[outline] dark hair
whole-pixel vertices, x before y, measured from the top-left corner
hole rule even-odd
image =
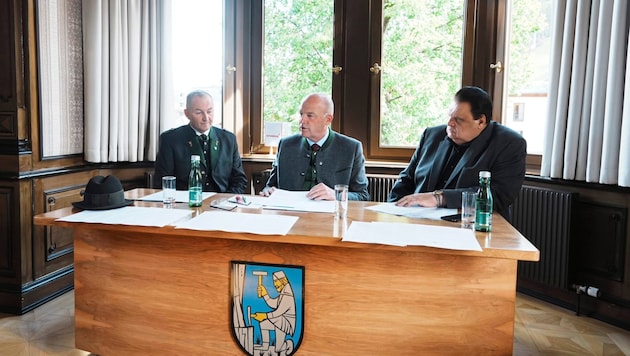
[[[471,86],[467,86],[460,89],[455,95],[455,100],[458,102],[466,102],[470,104],[472,114],[475,120],[481,119],[481,115],[485,115],[488,122],[492,120],[492,100],[486,91],[478,87]]]

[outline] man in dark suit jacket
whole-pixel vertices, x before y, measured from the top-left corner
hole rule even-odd
[[[187,97],[186,108],[184,112],[190,123],[165,132],[160,135],[159,150],[155,164],[154,185],[160,187],[162,176],[171,175],[176,176],[176,186],[178,190],[187,190],[191,164],[191,155],[199,155],[201,159],[201,168],[204,182],[203,191],[238,193],[245,193],[247,185],[247,178],[243,169],[235,135],[225,130],[212,126],[213,118],[213,99],[206,91],[193,91]]]
[[[277,155],[272,167],[272,171],[265,188],[261,191],[261,195],[269,196],[276,188],[295,191],[308,191],[307,197],[316,200],[335,200],[333,187],[337,184],[348,184],[348,200],[369,200],[368,186],[361,143],[357,140],[333,131],[328,128],[333,119],[334,105],[329,96],[324,94],[311,94],[303,100],[300,112],[300,133],[286,138],[280,141]]]
[[[511,217],[511,205],[518,194],[524,179],[526,159],[526,141],[516,132],[492,120],[492,103],[488,94],[482,89],[475,87],[464,87],[455,94],[455,107],[451,112],[448,124],[425,129],[418,146],[407,168],[402,171],[389,196],[389,201],[396,201],[399,206],[421,205],[419,206],[457,208],[461,207],[461,193],[466,190],[475,191],[479,185],[479,171],[491,171],[491,187],[494,203],[494,209],[509,221]]]

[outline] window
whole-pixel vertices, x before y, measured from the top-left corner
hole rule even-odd
[[[83,123],[83,64],[81,20],[81,3],[74,0],[61,2],[36,1],[36,8],[38,52],[39,88],[41,127],[39,140],[41,147],[40,158],[51,158],[82,153],[84,132]]]
[[[549,69],[550,57],[550,36],[552,28],[553,0],[512,0],[507,11],[506,33],[507,53],[505,64],[506,85],[503,95],[503,124],[521,133],[528,143],[528,154],[542,154],[545,124],[547,116],[547,106],[550,75]]]
[[[380,103],[380,112],[372,114],[380,120],[379,147],[415,147],[424,128],[446,123],[448,108],[451,104],[453,95],[460,87],[462,82],[463,30],[465,7],[461,0],[384,0],[383,7],[381,39],[375,39],[381,41],[381,70],[377,73],[377,67],[372,67],[372,74],[381,76],[379,97]]]
[[[334,24],[333,1],[312,1],[264,0],[263,85],[263,123],[281,122],[290,123],[291,129],[289,133],[297,133],[299,122],[299,106],[303,97],[310,93],[319,92],[332,94],[332,76],[333,36]]]
[[[407,0],[334,0],[324,1],[286,0],[260,0],[251,2],[236,2],[246,9],[235,27],[244,33],[243,42],[236,51],[237,57],[247,60],[242,88],[248,97],[244,99],[243,111],[244,147],[250,146],[253,152],[269,152],[263,145],[265,122],[284,122],[288,120],[297,128],[297,113],[299,104],[304,95],[313,91],[331,92],[335,106],[333,129],[362,141],[366,159],[408,162],[424,128],[446,122],[448,108],[456,91],[463,85],[476,85],[493,92],[496,78],[488,66],[495,58],[497,42],[498,15],[503,0],[486,1],[436,0],[419,1]]]
[[[187,94],[194,90],[205,90],[213,96],[214,102],[214,126],[222,127],[223,123],[223,27],[223,0],[188,0],[184,1],[173,1],[172,6],[172,21],[173,70],[174,102],[172,128],[189,123],[184,114]]]

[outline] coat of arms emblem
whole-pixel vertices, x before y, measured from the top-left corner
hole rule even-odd
[[[285,356],[292,355],[298,348],[303,335],[304,315],[304,268],[299,266],[260,264],[243,262],[232,262],[232,325],[235,338],[243,350],[253,356]]]

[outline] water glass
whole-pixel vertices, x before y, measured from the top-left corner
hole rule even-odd
[[[162,182],[163,204],[169,206],[175,203],[176,187],[176,177],[172,176],[165,176],[162,178]]]
[[[477,194],[476,192],[464,191],[462,194],[461,220],[462,227],[467,228],[473,228],[475,220],[476,204],[476,198]]]
[[[335,218],[346,218],[347,214],[348,200],[348,185],[342,184],[338,184],[334,186],[335,196]]]

